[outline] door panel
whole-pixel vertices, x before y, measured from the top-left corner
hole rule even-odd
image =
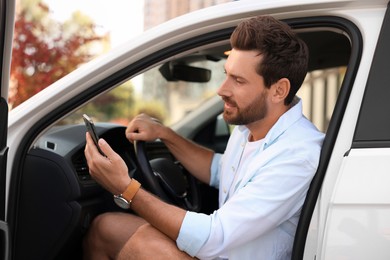
[[[6,141],[7,133],[7,128],[8,108],[7,103],[4,98],[1,98],[0,103],[0,116],[1,120],[0,129],[0,186],[1,184],[0,191],[0,259],[8,259],[9,245],[9,236],[7,223],[5,221],[5,212],[6,190],[5,184],[6,182],[6,166],[8,149]]]
[[[329,207],[329,212],[327,218],[326,230],[323,255],[321,259],[390,259],[390,221],[390,188],[389,190],[390,176],[389,172],[390,166],[390,148],[370,148],[368,149],[352,149],[344,159]]]
[[[4,221],[5,219],[5,209],[6,189],[5,185],[6,181],[6,163],[8,150],[7,143],[7,125],[8,111],[7,102],[3,99],[5,98],[1,98],[0,103],[0,116],[1,120],[0,129],[0,172],[1,170],[0,179],[0,186],[1,184],[0,191],[0,220]]]
[[[8,226],[6,222],[2,221],[0,221],[0,259],[9,259],[9,237]]]
[[[0,59],[1,57],[0,66],[1,70],[0,77],[0,92],[1,96],[0,101],[0,259],[9,259],[9,252],[10,244],[8,226],[6,219],[7,180],[6,176],[8,148],[7,145],[8,111],[7,99],[8,93],[11,57],[12,41],[15,7],[14,0],[0,0]]]

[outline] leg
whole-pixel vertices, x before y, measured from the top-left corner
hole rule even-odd
[[[146,223],[143,219],[132,214],[122,213],[104,213],[104,214],[97,216],[92,223],[90,228],[84,240],[83,248],[84,250],[84,260],[102,260],[115,259],[122,247],[140,226]]]
[[[130,260],[135,259],[139,260],[160,259],[181,260],[186,259],[194,259],[184,252],[178,249],[175,242],[149,224],[146,224],[139,228],[136,232],[123,247],[118,257],[118,260]]]

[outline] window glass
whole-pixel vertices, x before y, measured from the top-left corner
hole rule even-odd
[[[211,80],[206,83],[198,83],[179,81],[168,81],[163,77],[159,71],[159,67],[154,68],[133,80],[128,81],[114,89],[100,96],[87,104],[59,123],[61,124],[69,124],[80,123],[82,114],[87,112],[95,121],[106,122],[111,122],[126,125],[132,118],[140,113],[146,113],[160,120],[167,125],[172,125],[180,120],[203,103],[207,99],[215,95],[217,89],[225,77],[223,70],[224,59],[217,62],[211,61],[204,61],[191,64],[193,66],[211,69]],[[313,122],[322,132],[326,132],[343,78],[345,67],[339,67],[323,70],[319,70],[308,73],[304,83],[299,91],[297,95],[303,99],[303,108],[305,116]],[[224,128],[218,119],[218,133]],[[132,82],[143,81],[143,87],[138,86]]]
[[[326,132],[337,98],[346,69],[346,67],[338,67],[322,70],[318,70],[308,73],[303,84],[297,94],[303,101],[303,112],[306,117],[313,122],[320,131]]]
[[[216,95],[216,91],[225,76],[223,68],[225,60],[214,61],[209,60],[193,62],[187,66],[198,68],[207,69],[211,71],[211,79],[207,82],[189,82],[180,80],[176,81],[169,81],[161,74],[160,70],[161,66],[156,67],[104,94],[93,100],[60,122],[60,124],[71,124],[81,122],[81,117],[83,113],[90,115],[97,122],[111,122],[126,125],[132,118],[140,113],[146,113],[158,119],[166,125],[171,125],[179,121],[185,116],[211,97]]]

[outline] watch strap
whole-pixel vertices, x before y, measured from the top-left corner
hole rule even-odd
[[[133,178],[130,183],[127,187],[125,191],[122,193],[122,197],[128,201],[130,204],[131,202],[138,191],[140,189],[141,185],[138,181]]]

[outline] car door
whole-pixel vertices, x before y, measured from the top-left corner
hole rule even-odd
[[[1,90],[0,109],[0,259],[9,259],[9,234],[6,219],[7,180],[6,171],[7,165],[7,155],[8,151],[7,142],[8,108],[7,102],[9,81],[9,80],[12,43],[12,38],[15,4],[13,0],[0,0],[0,53],[1,61],[0,86]]]
[[[390,40],[390,10],[387,8],[376,45],[375,52],[369,72],[353,138],[351,148],[345,153],[329,205],[323,250],[321,259],[390,259],[390,242],[389,238],[390,226],[389,222],[390,216],[390,191],[389,187],[390,179],[389,171],[390,165],[390,119],[389,115],[390,107],[390,90],[388,83],[390,79],[389,68],[390,64],[389,60],[390,56],[389,48]]]

